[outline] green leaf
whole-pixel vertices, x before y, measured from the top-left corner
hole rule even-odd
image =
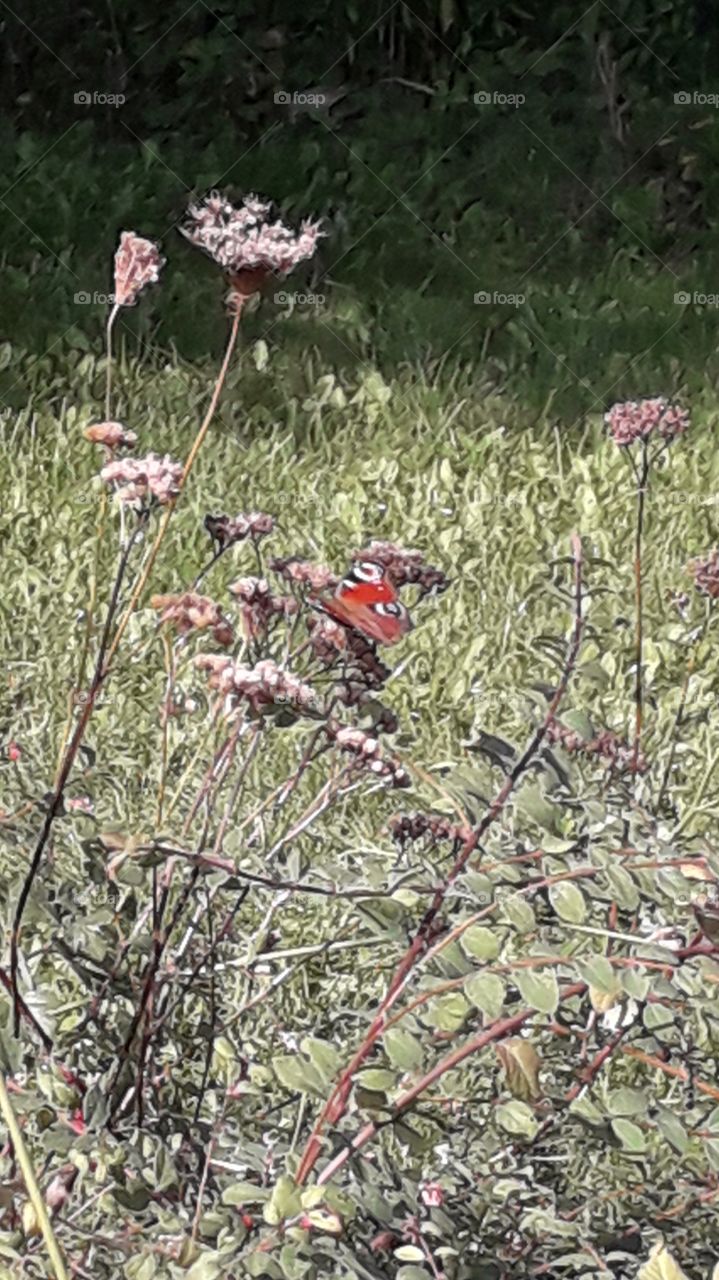
[[[605,873],[610,893],[619,906],[626,910],[633,911],[638,907],[640,899],[639,893],[632,877],[625,868],[614,865],[608,868]]]
[[[421,1065],[423,1058],[423,1050],[419,1040],[403,1028],[395,1027],[385,1032],[383,1036],[383,1043],[385,1051],[392,1065],[403,1071],[412,1071]]]
[[[470,1006],[460,991],[442,996],[430,1003],[426,1012],[426,1018],[429,1023],[441,1030],[451,1032],[458,1030],[464,1023],[470,1010]]]
[[[616,1119],[611,1121],[612,1128],[616,1136],[627,1151],[635,1153],[643,1153],[646,1149],[646,1141],[645,1136],[641,1129],[631,1121],[624,1119]]]
[[[238,1206],[261,1202],[268,1199],[271,1193],[270,1188],[262,1187],[247,1181],[241,1181],[232,1184],[224,1189],[221,1198],[223,1205]]]
[[[577,924],[582,923],[585,919],[587,907],[585,898],[577,886],[570,882],[560,882],[549,887],[548,894],[551,904],[561,919]]]
[[[318,1073],[326,1083],[331,1083],[341,1066],[342,1062],[341,1054],[335,1046],[324,1040],[314,1037],[305,1037],[302,1041],[300,1047],[303,1053],[307,1055]]]
[[[559,1005],[559,988],[555,974],[551,970],[545,971],[527,970],[517,970],[515,980],[525,1002],[540,1013],[553,1014]]]
[[[425,1256],[423,1252],[419,1247],[412,1245],[402,1245],[394,1251],[394,1257],[403,1262],[423,1262]]]
[[[649,1101],[647,1097],[642,1091],[627,1087],[622,1087],[611,1091],[607,1101],[608,1110],[614,1115],[626,1116],[647,1113]]]
[[[270,1225],[277,1225],[289,1217],[293,1217],[301,1211],[301,1197],[296,1184],[292,1178],[287,1175],[280,1175],[272,1191],[271,1197],[263,1212],[264,1219]]]
[[[492,961],[498,957],[500,949],[500,943],[495,933],[487,927],[476,925],[468,928],[461,938],[461,945],[464,951],[471,957],[484,961]]]
[[[484,1013],[491,1020],[495,1019],[500,1015],[504,1002],[506,993],[505,984],[499,976],[491,973],[479,973],[469,978],[465,985],[464,989],[469,1000]]]
[[[393,1089],[397,1084],[397,1078],[394,1072],[387,1070],[372,1068],[359,1072],[357,1078],[358,1082],[363,1088],[378,1092],[382,1092]]]
[[[499,1105],[495,1110],[494,1114],[499,1125],[508,1132],[533,1139],[538,1127],[538,1123],[533,1111],[525,1102],[516,1099],[511,1102]]]
[[[536,926],[536,918],[532,908],[519,894],[515,894],[502,901],[502,909],[511,924],[521,933],[527,933],[533,931]]]
[[[607,958],[601,955],[595,955],[591,959],[578,961],[578,968],[581,978],[590,986],[609,995],[616,995],[621,991],[622,985],[615,969]]]
[[[669,1144],[681,1155],[685,1154],[689,1146],[689,1137],[684,1126],[676,1114],[667,1108],[659,1106],[655,1117],[658,1128]]]
[[[151,1255],[146,1255],[143,1257],[137,1257],[132,1259],[126,1263],[124,1268],[123,1273],[127,1280],[152,1280],[157,1273],[157,1267],[155,1258]]]
[[[289,1055],[284,1055],[277,1058],[272,1062],[272,1066],[281,1084],[291,1090],[318,1094],[322,1095],[325,1091],[324,1079],[309,1062],[299,1056]]]

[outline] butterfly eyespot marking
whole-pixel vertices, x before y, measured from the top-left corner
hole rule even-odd
[[[382,616],[387,616],[398,617],[402,616],[403,610],[403,606],[397,603],[391,602],[389,603],[377,603],[372,606],[373,611]]]
[[[365,583],[379,583],[385,578],[385,572],[381,565],[375,562],[368,561],[356,562],[352,570],[352,575],[355,579]]]

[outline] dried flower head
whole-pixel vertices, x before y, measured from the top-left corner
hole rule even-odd
[[[135,304],[142,289],[151,283],[158,282],[160,271],[166,260],[160,254],[158,246],[148,239],[139,236],[134,232],[126,231],[121,233],[119,246],[116,252],[114,262],[114,303],[120,306],[130,306]]]
[[[247,576],[230,585],[229,591],[238,598],[243,626],[246,635],[251,639],[266,633],[271,618],[279,616],[288,617],[298,612],[298,602],[292,597],[274,595],[271,591],[269,584],[265,578]]]
[[[194,630],[200,631],[211,629],[215,642],[226,648],[234,642],[234,632],[231,624],[223,615],[220,605],[207,597],[189,591],[178,595],[154,595],[151,599],[151,606],[161,612],[161,622],[171,623],[182,636]]]
[[[382,752],[378,739],[361,729],[342,725],[335,721],[330,721],[325,727],[326,732],[339,748],[352,754],[355,758],[356,767],[370,772],[379,777],[389,779],[394,787],[406,787],[410,785],[410,777],[402,765],[392,757]]]
[[[548,727],[547,736],[548,741],[559,745],[570,754],[581,754],[598,758],[609,768],[619,773],[645,773],[649,766],[644,753],[640,751],[635,766],[634,759],[634,748],[610,730],[603,730],[592,738],[584,739],[581,735],[556,721],[552,721]]]
[[[272,203],[249,194],[236,206],[220,191],[212,191],[207,197],[188,206],[186,223],[180,229],[190,242],[208,254],[229,277],[234,291],[243,298],[259,290],[270,273],[284,277],[302,261],[311,258],[315,252],[319,238],[323,235],[319,223],[304,219],[297,232],[274,215]]]
[[[668,442],[686,431],[689,425],[689,412],[661,397],[655,397],[642,400],[617,403],[605,414],[605,421],[616,444],[620,446],[628,446],[638,440],[646,441],[656,434]]]
[[[322,708],[322,702],[312,687],[291,672],[283,670],[271,659],[260,660],[253,668],[218,655],[200,654],[194,660],[199,669],[208,671],[210,686],[226,696],[226,715],[228,719],[236,714],[240,703],[244,700],[256,711],[266,706],[288,704],[296,711],[315,714]]]
[[[419,812],[412,814],[404,814],[393,817],[388,824],[388,829],[393,838],[401,847],[427,837],[433,842],[444,841],[460,844],[464,844],[471,834],[468,828],[459,826],[444,816]]]
[[[112,450],[120,447],[133,448],[137,441],[136,433],[124,427],[122,423],[111,421],[93,424],[84,429],[83,433],[86,439],[93,443],[101,444]]]
[[[273,558],[270,562],[270,568],[284,578],[301,586],[309,587],[313,593],[336,589],[340,580],[327,566],[310,562],[295,556],[282,558]]]
[[[713,599],[719,597],[719,552],[716,548],[702,557],[698,557],[689,562],[686,569],[693,579],[696,589],[701,593]]]
[[[416,549],[405,549],[391,542],[372,539],[368,546],[352,553],[352,561],[372,561],[381,565],[385,570],[397,588],[407,585],[419,585],[424,595],[432,591],[440,592],[445,590],[449,584],[447,577],[441,570],[425,562],[423,553]]]
[[[162,504],[167,504],[179,494],[183,473],[183,466],[166,455],[161,458],[153,452],[141,459],[125,458],[109,462],[101,470],[101,479],[107,483],[120,486],[115,491],[116,500],[127,505],[139,505],[147,496]]]
[[[218,551],[223,551],[229,546],[249,538],[256,542],[271,533],[274,529],[275,519],[272,515],[260,512],[252,512],[232,517],[222,514],[205,516],[204,524]]]

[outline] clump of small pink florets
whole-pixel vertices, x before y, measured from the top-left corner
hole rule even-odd
[[[130,231],[121,232],[119,247],[116,252],[114,262],[114,302],[116,306],[131,306],[135,304],[140,293],[147,285],[157,282],[162,267],[165,261],[155,243]]]
[[[648,768],[648,763],[643,752],[639,751],[635,765],[634,756],[634,748],[610,730],[603,730],[592,738],[586,739],[576,732],[554,720],[549,726],[546,736],[549,742],[559,745],[570,754],[580,754],[600,759],[606,766],[618,772],[637,773],[644,774]]]
[[[308,587],[313,592],[319,592],[336,589],[340,579],[331,569],[324,565],[311,562],[295,556],[280,558],[273,558],[270,562],[270,568],[288,581],[303,587]]]
[[[179,229],[191,243],[206,252],[229,277],[235,289],[244,296],[257,291],[268,275],[286,276],[301,262],[312,257],[322,234],[319,223],[305,218],[297,231],[290,227],[274,214],[272,202],[253,195],[245,196],[239,204],[233,204],[227,196],[218,191],[213,191],[203,199],[189,205],[185,224]]]
[[[111,451],[121,447],[128,448],[133,448],[137,441],[136,433],[126,428],[121,422],[107,421],[93,424],[84,429],[83,435],[90,442],[103,445]]]
[[[423,595],[433,591],[440,592],[446,589],[449,584],[446,575],[439,569],[425,562],[423,552],[415,549],[405,549],[392,542],[373,540],[366,547],[352,553],[353,562],[371,561],[381,565],[398,589],[406,585],[420,585]]]
[[[605,415],[605,421],[616,444],[620,446],[627,446],[637,441],[647,441],[655,435],[669,442],[686,431],[689,425],[689,412],[661,397],[656,397],[635,401],[628,401],[615,404]]]
[[[299,606],[294,597],[273,595],[267,579],[263,578],[247,576],[230,585],[229,590],[240,601],[240,610],[244,631],[248,638],[252,639],[265,634],[272,618],[279,616],[288,617],[297,613]]]
[[[209,514],[205,517],[204,526],[221,552],[230,546],[250,538],[255,543],[272,533],[276,519],[270,514],[255,511],[231,517],[224,514],[213,515]]]
[[[341,725],[331,721],[325,727],[326,732],[339,748],[355,756],[355,766],[382,778],[390,780],[395,787],[405,787],[410,785],[410,778],[408,773],[398,761],[383,753],[378,739],[361,729]]]
[[[251,667],[221,655],[199,654],[195,660],[196,667],[209,673],[209,685],[227,698],[226,714],[229,719],[235,715],[242,701],[246,701],[255,712],[272,705],[289,704],[297,711],[316,713],[321,707],[321,701],[313,688],[291,672],[283,670],[271,659],[263,659]]]
[[[116,500],[125,505],[137,505],[148,497],[163,505],[167,504],[179,494],[183,475],[183,465],[175,461],[168,455],[161,457],[151,452],[143,459],[127,458],[112,460],[101,469],[101,478],[106,484],[118,486],[115,490]]]
[[[180,594],[170,595],[154,595],[151,599],[151,606],[161,612],[160,622],[172,624],[182,636],[194,631],[211,630],[214,640],[225,648],[234,642],[234,632],[231,624],[223,615],[220,605],[208,597],[189,591]]]
[[[719,597],[719,552],[716,548],[704,556],[693,559],[687,566],[687,571],[693,579],[696,589],[701,593],[713,599]]]

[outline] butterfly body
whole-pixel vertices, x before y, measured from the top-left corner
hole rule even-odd
[[[395,587],[382,565],[372,561],[362,561],[355,564],[348,574],[340,583],[333,597],[314,601],[315,606],[335,621],[356,631],[377,643],[389,646],[398,642],[413,626],[408,611],[400,601]]]

